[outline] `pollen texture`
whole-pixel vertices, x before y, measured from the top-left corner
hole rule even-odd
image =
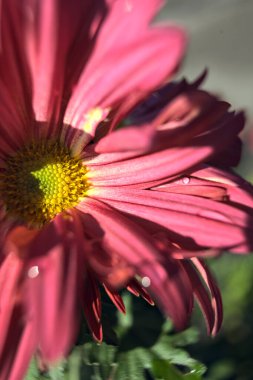
[[[0,190],[1,198],[4,202],[7,213],[19,221],[24,223],[32,227],[39,227],[47,223],[54,218],[57,214],[76,206],[85,195],[88,188],[87,181],[85,178],[86,170],[79,158],[72,157],[69,149],[55,142],[41,142],[31,144],[17,152],[16,154],[7,158],[5,167],[0,174]]]

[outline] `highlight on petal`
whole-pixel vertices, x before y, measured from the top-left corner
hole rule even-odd
[[[223,316],[221,296],[218,288],[211,274],[205,264],[199,260],[195,258],[190,262],[183,261],[182,264],[184,268],[188,274],[192,284],[194,294],[201,308],[206,319],[207,328],[209,334],[216,335],[219,330],[221,326]]]
[[[71,93],[72,87],[78,79],[82,66],[86,63],[92,48],[95,42],[95,35],[102,20],[106,12],[105,2],[101,0],[89,1],[76,0],[70,4],[68,1],[48,0],[35,2],[25,1],[22,8],[26,11],[25,17],[23,22],[25,27],[23,32],[25,41],[26,52],[28,57],[33,83],[33,107],[37,120],[58,123],[60,114],[67,103],[62,103],[63,98],[67,100]]]
[[[122,100],[126,101],[132,91],[136,91],[140,93],[142,98],[149,92],[158,86],[161,82],[166,80],[177,68],[184,50],[184,34],[179,28],[160,28],[156,27],[135,38],[134,43],[130,43],[125,46],[121,45],[111,51],[110,50],[96,62],[93,62],[92,56],[88,65],[83,72],[68,105],[65,116],[65,123],[73,126],[79,130],[82,126],[83,115],[95,107],[110,108],[117,106]],[[151,58],[158,55],[160,58],[159,62]],[[136,104],[131,104],[132,109]],[[140,100],[140,98],[136,98],[136,102]]]
[[[220,247],[232,249],[243,244],[248,244],[249,250],[252,245],[251,230],[248,213],[242,211],[231,205],[188,195],[182,194],[174,194],[156,191],[132,189],[118,189],[102,187],[91,190],[91,196],[100,198],[105,202],[121,211],[150,221],[166,228],[168,234],[172,237],[175,233],[181,244],[185,241],[190,238],[196,243],[203,247],[210,246],[216,248]]]

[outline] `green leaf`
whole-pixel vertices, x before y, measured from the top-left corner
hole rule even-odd
[[[152,372],[156,379],[169,380],[183,380],[183,378],[182,374],[178,371],[167,361],[163,360],[155,359],[152,363]]]
[[[30,364],[28,371],[26,375],[25,380],[41,380],[48,379],[48,377],[45,377],[41,375],[38,369],[36,361],[33,359]]]
[[[103,380],[174,380],[201,380],[206,369],[204,365],[193,359],[185,349],[187,345],[196,342],[198,335],[195,329],[191,328],[183,332],[175,333],[171,322],[163,317],[156,307],[149,306],[141,299],[133,297],[128,293],[123,296],[127,311],[126,315],[116,313],[114,308],[110,302],[103,303],[104,318],[103,323],[105,342],[100,344],[91,341],[86,324],[83,323],[77,345],[67,360],[61,362],[50,368],[47,375],[40,375],[35,364],[31,364],[30,375],[26,380]]]

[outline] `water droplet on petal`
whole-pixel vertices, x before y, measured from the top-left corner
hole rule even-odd
[[[28,277],[32,279],[37,277],[39,274],[39,267],[37,266],[31,266],[33,267],[29,268],[28,273]]]
[[[147,287],[149,287],[151,283],[151,281],[149,277],[145,276],[146,277],[143,277],[141,281],[142,285],[142,286]]]
[[[190,177],[183,177],[182,182],[185,186],[186,185],[190,183]]]

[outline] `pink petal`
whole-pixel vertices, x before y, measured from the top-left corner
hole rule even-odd
[[[57,123],[66,103],[62,104],[62,99],[67,100],[70,96],[72,88],[78,79],[81,70],[87,60],[94,42],[94,36],[96,33],[102,17],[105,13],[105,6],[102,1],[98,0],[88,1],[77,0],[73,2],[53,0],[47,0],[39,2],[31,2],[25,1],[23,8],[27,13],[24,22],[25,47],[29,61],[33,84],[33,106],[37,120],[42,121],[47,121],[51,119],[52,124],[50,129],[52,134],[53,128]],[[49,127],[45,125],[45,133]]]
[[[136,280],[134,279],[128,284],[127,289],[127,290],[133,294],[138,297],[141,295],[141,297],[151,305],[153,306],[154,305],[154,301],[153,300],[148,293],[144,288],[144,287],[140,285],[140,283]]]
[[[0,124],[2,132],[6,133],[6,138],[17,147],[29,136],[29,126],[33,117],[31,101],[32,89],[29,74],[28,63],[25,54],[24,48],[25,40],[23,30],[23,17],[24,10],[20,6],[20,2],[16,0],[3,0],[1,3],[1,29],[0,80],[0,109],[1,117]]]
[[[212,275],[210,271],[203,261],[196,258],[195,258],[191,260],[198,271],[203,281],[207,287],[210,293],[211,298],[212,306],[214,310],[214,325],[212,331],[212,335],[216,335],[219,330],[220,330],[222,322],[223,316],[222,298],[221,297],[220,291],[217,285],[215,280]]]
[[[219,248],[223,247],[232,249],[238,245],[247,244],[249,250],[252,245],[252,235],[250,231],[252,225],[249,221],[249,214],[241,210],[227,204],[210,200],[203,198],[186,195],[157,192],[148,190],[124,189],[114,189],[99,188],[91,190],[92,197],[97,197],[119,210],[150,221],[166,228],[168,234],[172,236],[176,233],[181,242],[187,242],[187,238],[192,238],[195,242],[201,246]]]
[[[110,289],[105,285],[103,285],[106,292],[109,297],[114,304],[116,306],[118,310],[124,314],[126,313],[125,306],[123,300],[120,295],[119,293],[112,289]]]
[[[165,149],[161,151],[153,153],[121,162],[105,165],[101,165],[94,168],[87,166],[89,170],[87,174],[93,185],[97,186],[102,185],[110,186],[130,185],[138,183],[142,183],[165,179],[185,171],[204,161],[218,153],[223,149],[224,145],[228,143],[241,129],[244,124],[244,117],[240,114],[234,117],[225,118],[226,120],[208,133],[203,134],[189,141],[186,140],[184,144],[176,148]]]
[[[140,152],[147,150],[149,150],[152,145],[152,141],[154,137],[155,133],[155,128],[151,125],[145,125],[137,128],[129,126],[119,130],[117,130],[101,139],[96,146],[96,153],[110,153],[122,151],[127,153],[132,150]]]
[[[110,108],[129,95],[130,91],[137,90],[146,93],[156,87],[170,75],[175,70],[182,55],[184,41],[183,33],[179,30],[171,27],[172,28],[157,28],[150,31],[144,35],[137,36],[134,42],[126,46],[119,45],[103,57],[102,61],[94,64],[91,58],[90,65],[83,73],[68,106],[66,113],[65,122],[77,128],[82,128],[85,114],[91,109],[99,106],[103,109]],[[159,56],[159,62],[152,59],[155,56]]]
[[[185,327],[189,316],[189,311],[191,307],[191,292],[187,277],[184,274],[180,269],[180,266],[167,260],[164,264],[160,264],[161,258],[161,254],[155,247],[154,241],[136,224],[132,222],[116,211],[102,203],[95,200],[88,199],[77,207],[79,210],[85,213],[91,213],[95,218],[104,232],[103,242],[108,248],[112,247],[116,250],[118,255],[128,263],[133,266],[140,275],[149,277],[151,282],[151,290],[160,306],[165,313],[171,316],[175,324],[178,329]]]
[[[81,212],[91,214],[98,223],[105,236],[103,236],[103,242],[107,244],[108,247],[112,247],[113,250],[117,250],[118,255],[135,267],[141,267],[144,262],[153,262],[157,256],[159,258],[159,253],[154,246],[152,241],[148,237],[143,230],[123,216],[122,214],[102,202],[87,197],[84,202],[80,203],[77,207]]]
[[[231,171],[219,169],[211,166],[202,165],[195,170],[193,175],[201,180],[210,181],[210,183],[218,184],[225,188],[230,201],[252,208],[253,206],[253,189],[252,185],[236,174]]]
[[[4,349],[5,342],[10,331],[12,327],[11,324],[13,313],[18,303],[17,294],[18,290],[18,286],[22,277],[23,266],[23,262],[14,255],[10,253],[5,259],[1,265],[0,270],[0,329],[1,333],[0,348],[0,357]]]
[[[6,351],[1,359],[0,372],[0,380],[17,380],[22,379],[25,375],[36,346],[36,336],[32,322],[27,322],[26,325],[22,331],[18,332],[16,328],[17,326],[17,320],[22,317],[18,313],[15,317],[15,321],[12,325],[12,328],[8,340],[5,345]]]
[[[189,321],[189,317],[192,310],[192,291],[190,283],[184,272],[181,268],[179,263],[178,263],[167,258],[163,265],[156,264],[156,266],[152,265],[146,265],[141,270],[141,274],[147,276],[150,281],[150,292],[163,312],[173,320],[175,326],[178,330],[186,328]],[[154,269],[156,269],[156,273],[154,273]]]
[[[33,242],[30,247],[31,252],[36,252],[38,257],[33,259],[30,265],[35,265],[38,269],[38,276],[30,276],[27,281],[29,291],[27,295],[27,303],[39,333],[38,342],[43,360],[50,362],[54,361],[68,354],[71,347],[75,340],[78,327],[79,311],[77,299],[80,295],[80,269],[82,272],[82,262],[80,253],[78,250],[76,241],[77,237],[73,232],[74,223],[70,226],[61,216],[57,216],[52,223],[45,227]]]
[[[99,289],[97,281],[89,274],[87,273],[86,280],[85,278],[84,292],[82,297],[82,301],[85,317],[93,337],[97,342],[102,342],[103,337],[103,333],[101,321],[101,298]]]
[[[197,300],[202,310],[205,317],[208,331],[208,333],[214,335],[217,333],[221,326],[223,316],[222,307],[222,302],[220,293],[218,288],[214,280],[206,266],[202,262],[197,259],[193,259],[192,262],[188,261],[183,261],[182,264],[191,281],[193,288],[194,293]]]

